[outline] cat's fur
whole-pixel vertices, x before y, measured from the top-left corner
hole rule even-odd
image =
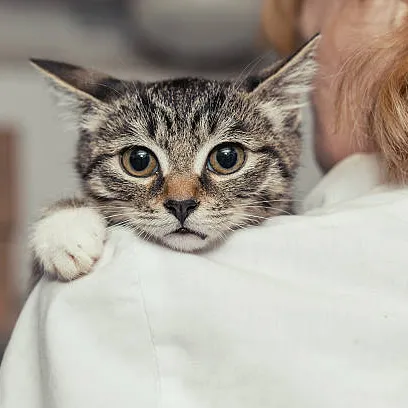
[[[193,78],[188,78],[149,83],[123,81],[67,64],[33,59],[34,64],[45,73],[58,93],[68,100],[71,110],[77,115],[80,138],[77,151],[76,168],[82,184],[83,199],[63,201],[50,208],[34,228],[33,249],[38,269],[58,278],[69,280],[89,271],[102,250],[107,226],[121,224],[131,228],[139,235],[181,251],[195,251],[212,246],[227,236],[233,230],[258,223],[267,218],[290,212],[293,180],[297,169],[301,150],[300,110],[316,68],[314,55],[318,38],[315,38],[292,58],[269,69],[240,81],[215,81]],[[245,165],[237,172],[224,176],[212,173],[206,166],[208,155],[215,146],[227,142],[238,143],[246,149]],[[144,146],[154,152],[159,162],[159,171],[149,178],[136,178],[126,173],[120,165],[120,153],[130,146]],[[183,225],[163,206],[168,199],[175,200],[195,199],[199,206],[188,216],[183,226],[200,235],[173,233]]]

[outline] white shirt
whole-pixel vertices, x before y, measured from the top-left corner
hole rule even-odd
[[[103,257],[92,274],[69,284],[43,281],[35,288],[20,317],[4,359],[0,375],[0,408],[154,408],[363,408],[407,408],[408,402],[408,189],[384,187],[380,183],[378,165],[374,156],[356,155],[345,160],[328,174],[306,200],[304,215],[277,217],[260,226],[236,232],[220,248],[203,255],[182,254],[140,240],[123,230],[113,231]]]

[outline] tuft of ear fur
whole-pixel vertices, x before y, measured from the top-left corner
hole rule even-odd
[[[297,113],[302,106],[305,97],[312,88],[312,84],[317,68],[317,62],[315,56],[317,47],[320,41],[320,35],[316,35],[297,52],[289,58],[279,62],[270,68],[263,71],[256,76],[251,78],[252,89],[247,89],[250,91],[250,95],[260,102],[267,104],[279,104],[283,112],[293,113]]]
[[[29,61],[49,80],[56,91],[70,98],[74,98],[78,101],[85,101],[97,103],[106,102],[117,92],[115,88],[121,81],[102,73],[66,63],[42,59],[33,59]]]

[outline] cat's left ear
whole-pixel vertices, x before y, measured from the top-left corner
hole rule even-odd
[[[248,79],[247,91],[249,91],[250,96],[263,103],[278,104],[285,112],[294,112],[299,106],[306,95],[311,89],[314,76],[317,70],[317,64],[315,56],[317,47],[320,41],[320,35],[317,35],[295,54],[287,60],[280,62],[272,67],[263,71],[257,75]]]
[[[30,61],[51,83],[53,87],[60,95],[74,99],[79,102],[84,102],[103,103],[108,102],[111,97],[119,92],[115,89],[123,82],[118,79],[114,78],[102,73],[62,62],[40,59],[30,59]]]

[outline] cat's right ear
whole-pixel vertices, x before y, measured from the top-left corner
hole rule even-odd
[[[282,114],[287,114],[292,115],[297,114],[302,101],[306,95],[311,89],[313,80],[318,67],[316,57],[316,51],[322,37],[318,34],[302,47],[301,49],[288,59],[281,61],[257,75],[248,78],[246,85],[247,91],[252,97],[261,102],[275,106],[278,104],[282,110]]]
[[[90,70],[77,66],[65,63],[42,59],[30,59],[30,62],[50,81],[52,86],[60,95],[74,99],[79,102],[90,102],[99,104],[108,102],[111,97],[119,92],[115,89],[122,81],[97,71]]]

